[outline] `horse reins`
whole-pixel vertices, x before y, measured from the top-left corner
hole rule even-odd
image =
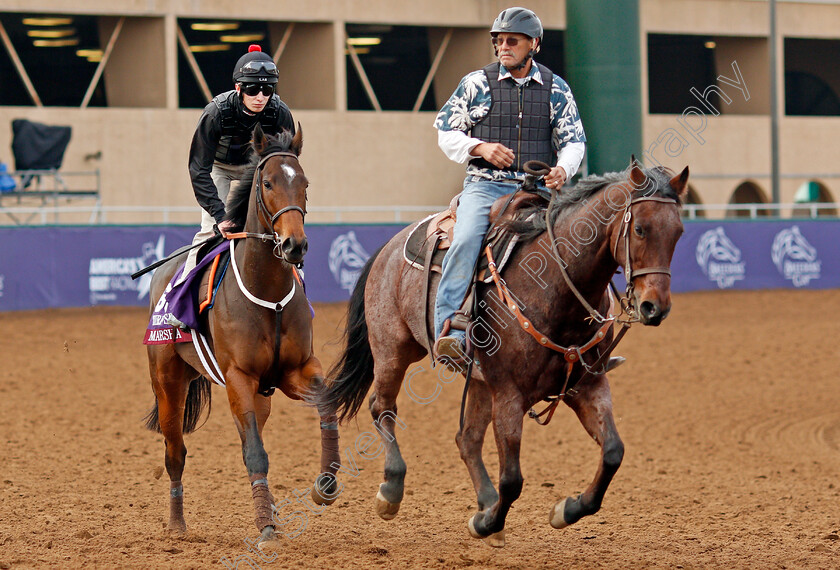
[[[546,209],[545,220],[552,253],[555,257],[566,284],[589,314],[592,321],[602,324],[592,337],[584,345],[564,347],[553,342],[545,335],[533,327],[532,323],[523,315],[503,279],[499,274],[490,248],[486,246],[485,251],[491,275],[502,300],[514,314],[522,329],[531,336],[541,345],[563,355],[567,363],[565,381],[560,393],[549,398],[550,404],[541,412],[537,413],[533,409],[529,410],[529,416],[542,425],[547,424],[551,419],[558,404],[566,398],[567,394],[575,392],[574,388],[569,386],[572,368],[579,361],[585,371],[582,377],[577,380],[576,385],[588,375],[598,373],[603,362],[626,333],[633,322],[638,322],[639,318],[630,304],[629,300],[633,290],[633,280],[637,277],[650,274],[661,274],[672,275],[668,267],[652,267],[633,270],[630,255],[630,237],[628,233],[632,216],[632,205],[646,201],[675,204],[676,200],[655,196],[643,196],[631,200],[625,208],[619,228],[619,235],[613,253],[614,258],[617,258],[619,239],[624,238],[626,290],[624,298],[619,298],[621,309],[616,315],[614,297],[610,296],[610,308],[607,316],[603,316],[599,311],[593,308],[575,286],[567,272],[558,250],[550,217],[550,207]],[[607,336],[608,330],[617,322],[623,327],[614,337],[609,347],[589,366],[584,360],[582,355],[597,345]],[[558,194],[557,189],[551,189],[552,203],[557,200]],[[619,321],[620,314],[627,314],[628,319]],[[546,420],[540,422],[540,418],[547,414]]]

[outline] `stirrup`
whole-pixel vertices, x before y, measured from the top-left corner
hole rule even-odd
[[[446,319],[439,337],[436,341],[433,349],[436,360],[448,365],[463,367],[466,365],[467,360],[465,340],[458,336],[449,334],[452,329],[450,319]]]
[[[457,336],[440,336],[435,344],[435,352],[439,360],[446,359],[455,363],[466,363],[465,347],[461,338]]]

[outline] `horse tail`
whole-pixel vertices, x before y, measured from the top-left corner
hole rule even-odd
[[[374,375],[374,362],[368,335],[368,328],[365,316],[365,307],[364,298],[367,281],[373,264],[381,249],[370,257],[360,274],[350,298],[347,317],[347,322],[344,334],[344,351],[326,376],[330,379],[328,386],[317,396],[318,408],[336,413],[341,421],[355,417],[358,412],[373,381]]]
[[[194,380],[190,383],[186,400],[182,428],[182,433],[187,434],[192,433],[198,429],[196,426],[201,416],[203,409],[207,407],[207,416],[209,417],[211,406],[211,384],[205,377],[201,376]],[[147,429],[157,433],[161,433],[159,417],[159,408],[157,398],[154,405],[144,419],[144,424]]]

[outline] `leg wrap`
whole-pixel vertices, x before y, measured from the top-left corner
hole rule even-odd
[[[183,521],[183,488],[180,481],[170,481],[170,524]]]
[[[252,497],[254,502],[255,514],[255,524],[260,532],[267,526],[273,526],[272,518],[274,499],[269,489],[266,477],[268,475],[264,474],[255,474],[250,477],[252,488]]]
[[[337,418],[334,413],[333,415],[321,418],[321,444],[322,448],[321,457],[321,473],[326,473],[335,474],[340,465],[339,442],[339,434],[337,424]]]

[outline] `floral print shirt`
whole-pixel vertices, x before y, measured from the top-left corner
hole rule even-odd
[[[439,144],[450,159],[463,163],[470,158],[469,151],[482,141],[469,136],[473,126],[488,114],[491,104],[491,93],[488,79],[483,70],[477,70],[463,77],[455,91],[437,115],[433,124],[439,132]],[[570,88],[562,78],[554,73],[550,99],[550,118],[552,130],[552,147],[558,154],[558,164],[564,167],[570,179],[576,172],[582,158],[586,139],[578,109]],[[468,165],[467,176],[495,180],[522,179],[526,173],[499,170]],[[532,65],[524,82],[535,81],[543,85],[542,75],[536,65]],[[513,79],[510,72],[500,63],[499,80]]]

